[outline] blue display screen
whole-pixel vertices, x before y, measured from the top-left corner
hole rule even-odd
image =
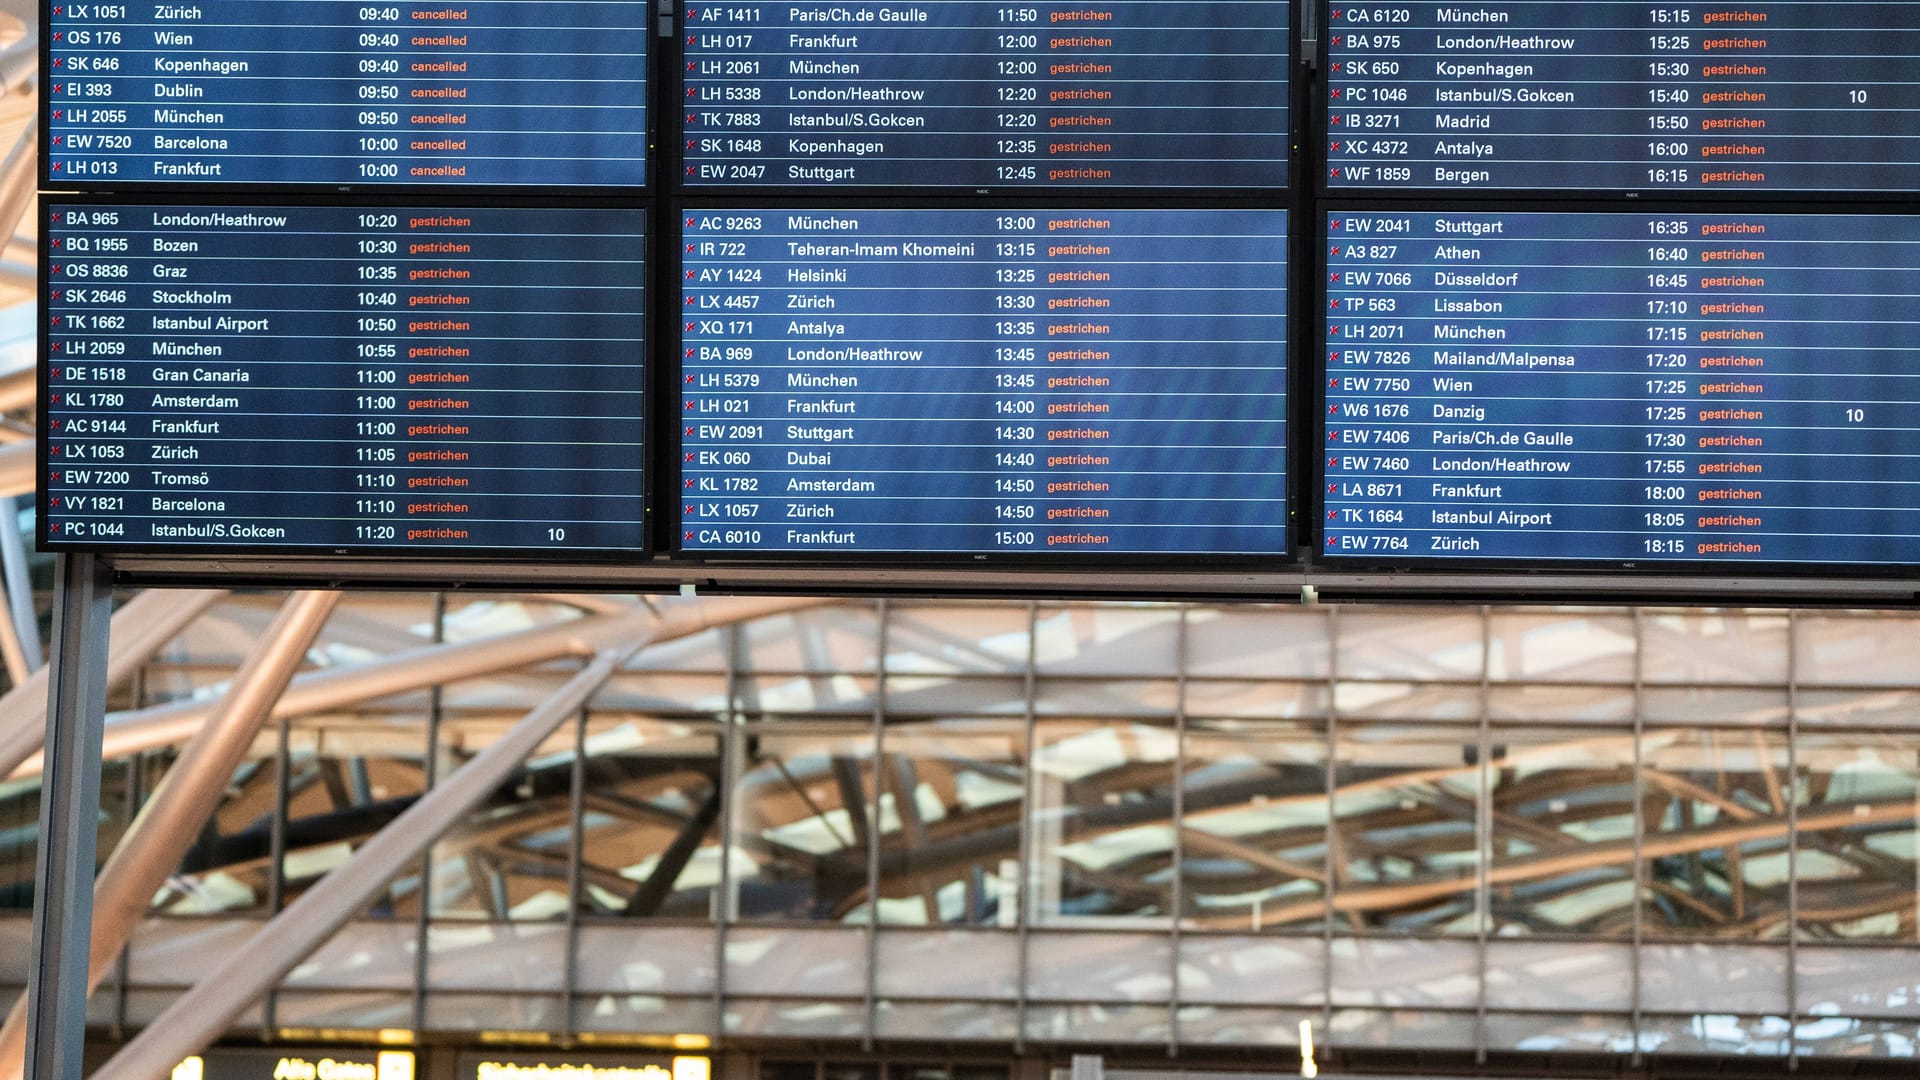
[[[1177,209],[693,210],[684,211],[680,549],[707,552],[1287,554],[1287,345],[1286,213],[1276,210]]]
[[[295,548],[430,553],[461,549],[536,553],[557,558],[581,552],[644,550],[644,213],[633,210],[541,210],[432,206],[175,206],[52,202],[45,222],[47,283],[42,445],[47,450],[40,519],[44,546],[122,550]]]
[[[1586,2],[1582,0],[1492,0],[1463,4],[1331,0],[1327,28],[1326,188],[1347,193],[1493,189],[1651,191],[1713,196],[1763,191],[1907,193],[1920,188],[1920,131],[1911,120],[1920,105],[1920,5],[1892,2],[1735,4]]]
[[[639,0],[538,4],[501,0],[205,0],[128,3],[52,0],[45,84],[49,138],[44,166],[48,186],[98,188],[133,183],[164,185],[265,184],[638,187],[646,182],[649,8]]]
[[[1920,372],[1920,326],[1910,300],[1920,289],[1920,216],[1735,213],[1499,213],[1366,210],[1328,211],[1323,251],[1326,276],[1323,554],[1383,559],[1588,560],[1619,564],[1677,560],[1814,565],[1920,563]]]
[[[691,0],[685,14],[685,185],[1087,188],[1277,188],[1287,183],[1291,10],[1286,0],[1208,0],[1179,4],[1126,0],[989,3],[982,0],[851,0],[823,5],[750,0],[708,4]]]

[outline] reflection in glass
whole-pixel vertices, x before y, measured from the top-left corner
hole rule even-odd
[[[1788,910],[1787,801],[1790,797],[1786,739],[1781,732],[1685,729],[1647,731],[1643,747],[1644,853],[1643,917],[1649,934],[1686,937],[1769,938],[1785,935]]]
[[[1336,817],[1335,896],[1337,927],[1451,934],[1476,932],[1476,830],[1480,784],[1478,736],[1473,728],[1383,723],[1344,723],[1340,726],[1333,811]]]
[[[1164,916],[1172,911],[1172,794],[1178,738],[1172,726],[1112,720],[1046,719],[1036,724],[1035,805],[1032,817],[1032,884],[1035,922],[1093,918]]]
[[[1490,802],[1491,857],[1489,909],[1493,934],[1515,935],[1557,932],[1620,938],[1631,937],[1633,902],[1632,856],[1633,814],[1632,734],[1588,730],[1502,727],[1493,732]]]
[[[1196,722],[1187,731],[1182,787],[1181,858],[1183,924],[1195,929],[1252,930],[1319,925],[1324,917],[1327,812],[1324,733],[1287,724]]]
[[[1920,734],[1911,733],[1803,734],[1796,749],[1799,772],[1797,818],[1798,933],[1803,940],[1854,939],[1913,942],[1916,936],[1916,815],[1920,813]]]
[[[283,866],[285,903],[292,903],[305,889],[348,858],[378,831],[416,801],[425,789],[426,727],[421,718],[411,717],[388,724],[376,721],[297,724],[290,733],[287,844]],[[417,910],[420,877],[416,869],[401,873],[361,914],[371,917],[411,917]]]
[[[990,719],[953,719],[891,726],[885,736],[880,799],[880,922],[900,924],[1014,925],[1020,833],[1026,773],[1021,760],[1023,729],[1017,721]]]
[[[718,736],[712,732],[688,732],[685,725],[670,726],[641,718],[591,718],[587,735],[581,834],[582,912],[632,918],[710,918],[712,893],[720,878],[719,824],[722,806]]]
[[[869,907],[867,893],[874,750],[870,727],[827,723],[793,724],[757,723],[743,730],[744,762],[734,795],[732,844],[734,911],[742,920],[773,919],[864,921]]]
[[[578,721],[563,725],[493,792],[441,835],[431,849],[430,911],[435,915],[503,921],[536,921],[563,918],[569,905],[567,894],[572,849],[571,794],[574,751]],[[492,731],[473,725],[464,729],[442,728],[443,739],[459,747],[455,756],[461,762],[485,749]]]

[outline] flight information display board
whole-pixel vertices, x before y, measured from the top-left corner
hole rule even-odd
[[[1287,184],[1291,14],[1286,0],[1199,0],[1178,5],[1146,0],[741,0],[722,4],[690,0],[685,13],[685,185],[1090,188],[1277,188]]]
[[[1368,209],[1327,212],[1323,247],[1327,279],[1323,554],[1400,561],[1425,559],[1667,561],[1815,566],[1920,563],[1920,369],[1920,323],[1910,299],[1920,292],[1920,216],[1739,213],[1491,213]]]
[[[1288,554],[1285,211],[1212,209],[762,209],[685,210],[680,550],[694,552]]]
[[[649,6],[641,0],[596,0],[542,5],[503,0],[202,0],[136,3],[50,0],[45,74],[47,142],[43,159],[47,186],[96,189],[124,185],[287,184],[461,186],[642,186],[646,181]]]
[[[46,282],[41,444],[45,449],[40,514],[43,548],[123,551],[303,549],[433,554],[459,549],[543,556],[644,550],[644,211],[621,209],[508,209],[443,206],[215,206],[43,202]]]
[[[1327,30],[1327,189],[1344,192],[1503,189],[1649,191],[1711,195],[1760,191],[1902,193],[1920,189],[1920,128],[1911,120],[1920,106],[1920,5],[1901,3],[1736,2],[1691,0],[1638,4],[1576,0],[1469,0],[1461,3],[1396,0],[1331,0]]]

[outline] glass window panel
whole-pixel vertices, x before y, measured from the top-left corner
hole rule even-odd
[[[1037,613],[1035,628],[1035,662],[1038,675],[1104,675],[1126,677],[1174,676],[1178,668],[1180,610],[1174,606],[1080,605],[1063,608],[1044,606]]]
[[[1388,720],[1403,719],[1416,722],[1439,722],[1476,723],[1482,710],[1482,696],[1478,686],[1439,685],[1404,682],[1364,682],[1342,681],[1334,687],[1334,705],[1343,720]]]
[[[1806,1057],[1885,1058],[1910,1060],[1920,1056],[1920,1035],[1911,1021],[1895,1021],[1836,1017],[1801,1018],[1795,1029],[1796,1050],[1799,1055]]]
[[[1488,677],[1495,682],[1555,682],[1630,683],[1634,676],[1635,633],[1632,616],[1598,610],[1572,609],[1563,611],[1496,610],[1491,617],[1491,653],[1488,659]]]
[[[329,1029],[336,1032],[365,1032],[369,1037],[378,1031],[394,1029],[409,1030],[414,1025],[413,998],[411,992],[369,991],[322,991],[314,992],[280,991],[274,998],[274,1019],[277,1029]],[[149,1023],[152,1018],[135,1019],[135,1011],[130,998],[127,1019],[132,1023]]]
[[[741,920],[791,919],[864,922],[869,908],[867,891],[874,748],[871,728],[813,726],[789,734],[775,725],[751,725],[741,734],[745,762],[733,796],[731,852],[734,911]]]
[[[1645,945],[1641,950],[1641,1007],[1652,1012],[1689,1013],[1704,1010],[1747,1012],[1783,1011],[1786,1007],[1787,953],[1783,947],[1701,943]]]
[[[1025,1012],[1025,1036],[1030,1039],[1058,1042],[1146,1043],[1164,1045],[1170,1038],[1170,1009],[1165,1005],[1133,1005],[1106,1003],[1070,1005],[1033,1004]]]
[[[891,602],[889,607],[887,671],[896,674],[1020,673],[1026,670],[1029,651],[1029,613],[1025,604],[954,604]]]
[[[255,919],[144,920],[136,925],[129,941],[128,984],[160,987],[191,986],[240,949],[265,924]]]
[[[887,714],[892,717],[920,715],[963,714],[1025,716],[1028,692],[1025,679],[1021,677],[889,675],[887,682]]]
[[[623,672],[608,682],[595,698],[595,711],[602,714],[625,711],[664,714],[718,715],[726,710],[726,680],[720,674],[659,672]]]
[[[729,933],[726,943],[726,987],[729,994],[791,994],[854,997],[866,993],[867,947],[865,933],[858,929],[737,927]]]
[[[1792,1030],[1785,1017],[1780,1015],[1746,1016],[1724,1013],[1695,1013],[1675,1016],[1643,1015],[1640,1020],[1641,1050],[1645,1053],[1785,1057],[1791,1044]]]
[[[430,988],[453,990],[498,990],[504,993],[558,991],[563,989],[567,937],[566,927],[559,923],[470,923],[444,922],[429,924],[427,938],[428,961],[426,982]]]
[[[1172,977],[1171,938],[1161,935],[1070,932],[1034,932],[1028,938],[1028,998],[1035,1000],[1066,1001],[1168,1001]]]
[[[1452,681],[1480,679],[1484,661],[1482,619],[1476,609],[1465,607],[1437,609],[1361,607],[1341,610],[1338,622],[1338,668],[1342,678],[1372,680]]]
[[[186,991],[169,989],[128,989],[124,995],[124,1007],[119,1021],[137,1027],[150,1025]],[[330,1006],[349,1019],[361,1018],[371,1012],[386,1013],[387,1007],[395,1004],[395,995],[364,992],[321,995],[323,1008]],[[264,1026],[264,1005],[256,1002],[227,1025],[230,1033],[261,1031]],[[309,1001],[296,997],[293,1001],[278,1005],[277,1026],[283,1028],[306,1025],[287,1019],[289,1015],[298,1018],[308,1015]],[[403,995],[398,997],[401,1010],[393,1023],[376,1025],[380,1027],[408,1027],[411,1023],[411,996]],[[94,1017],[94,1002],[102,999],[101,994],[89,999],[88,1015],[91,1022]],[[278,999],[284,1003],[287,997],[283,993]]]
[[[1299,1026],[1303,1020],[1318,1026],[1321,1016],[1319,1011],[1217,1006],[1213,1005],[1183,1005],[1178,1011],[1178,1035],[1182,1044],[1233,1046],[1274,1046],[1297,1047],[1300,1041]],[[1242,1075],[1246,1080],[1272,1074],[1252,1073]]]
[[[431,847],[429,909],[433,917],[533,922],[565,918],[569,906],[568,885],[574,846],[571,825],[571,792],[578,719],[562,724],[489,795],[444,832]],[[506,728],[488,724],[463,724],[456,730],[441,729],[442,744],[452,747],[453,762],[438,774],[444,778],[507,732]]]
[[[1748,939],[1778,937],[1787,933],[1787,800],[1793,797],[1784,732],[1700,729],[1648,730],[1643,745],[1644,880],[1641,903],[1646,931],[1651,936]]]
[[[292,903],[312,884],[343,862],[384,826],[417,801],[426,786],[426,727],[423,716],[409,715],[386,722],[330,716],[304,718],[292,727],[289,743],[287,847],[283,861],[284,902]],[[364,910],[373,917],[412,918],[418,911],[420,875],[417,865],[400,873]]]
[[[1255,677],[1271,679],[1325,679],[1329,670],[1328,618],[1324,611],[1288,606],[1237,606],[1228,608],[1194,608],[1189,615],[1188,642],[1188,671],[1194,677]]]
[[[424,997],[425,1026],[431,1031],[477,1031],[543,1033],[557,1031],[566,1018],[566,1001],[559,995],[530,995],[501,992],[489,993],[459,993],[433,992]],[[410,1026],[406,1021],[392,1026],[404,1028]]]
[[[1476,1045],[1478,1024],[1474,1014],[1417,1009],[1371,1009],[1349,1008],[1336,1010],[1322,1042],[1332,1047],[1358,1049],[1456,1049],[1471,1048]]]
[[[1798,932],[1803,940],[1847,939],[1915,942],[1916,916],[1920,916],[1916,851],[1916,825],[1920,815],[1920,733],[1802,734],[1796,749],[1799,774],[1796,865]]]
[[[1488,715],[1496,723],[1536,721],[1566,723],[1599,723],[1628,724],[1632,722],[1635,698],[1632,687],[1589,686],[1551,684],[1547,685],[1493,685],[1488,691]]]
[[[584,922],[576,929],[576,988],[583,991],[675,994],[711,993],[715,980],[716,934],[712,927],[683,927],[656,924],[604,923]]]
[[[1857,1017],[1903,1017],[1920,1020],[1920,949],[1879,947],[1871,948],[1824,947],[1801,944],[1797,950],[1797,994],[1799,1010],[1803,1015]]]
[[[1485,1021],[1487,1049],[1546,1054],[1630,1054],[1635,1044],[1632,1015],[1593,1013],[1571,1015],[1521,1014],[1490,1012]]]
[[[1271,1004],[1276,1002],[1315,1005],[1324,1000],[1324,943],[1319,937],[1243,936],[1208,935],[1184,935],[1180,940],[1180,1001],[1214,1004]]]
[[[722,869],[721,831],[722,803],[719,735],[714,730],[662,724],[639,717],[614,719],[593,715],[587,725],[580,832],[581,912],[632,919],[710,919]]]
[[[879,621],[876,607],[850,602],[822,606],[756,619],[741,625],[740,672],[752,674],[783,674],[810,673],[830,676],[841,673],[871,675],[876,669],[876,643],[879,639]]]
[[[948,718],[925,723],[892,723],[885,732],[879,817],[881,866],[878,910],[880,922],[892,924],[1014,926],[1017,918],[1020,819],[1025,793],[1024,724],[1011,720]]]
[[[271,875],[270,838],[277,797],[274,763],[278,742],[277,731],[270,728],[257,736],[222,792],[212,818],[182,858],[180,866],[155,895],[150,906],[157,914],[190,915],[268,913]]]
[[[1056,715],[1145,716],[1172,717],[1179,707],[1178,686],[1173,680],[1135,680],[1116,678],[1080,679],[1043,678],[1035,683],[1035,708],[1040,713]]]
[[[1287,719],[1324,717],[1330,699],[1325,682],[1311,682],[1188,679],[1185,690],[1185,707],[1188,717],[1259,718]]]
[[[1029,880],[1036,922],[1044,924],[1070,920],[1163,917],[1171,912],[1172,858],[1172,789],[1178,737],[1171,726],[1108,720],[1044,719],[1036,723],[1035,805],[1032,816],[1032,868]]]
[[[882,929],[877,942],[876,993],[892,998],[961,998],[1011,1000],[1016,996],[1019,968],[1019,939],[1015,934],[996,930],[921,931]]]
[[[1745,727],[1785,727],[1788,720],[1788,700],[1784,689],[1701,687],[1646,687],[1642,693],[1642,709],[1645,723],[1651,727],[1665,726],[1734,725]]]
[[[866,1008],[862,1001],[848,1001],[772,999],[764,1000],[729,996],[726,1005],[724,1032],[734,1036],[771,1036],[850,1039],[861,1037],[866,1027]]]
[[[730,665],[732,628],[724,626],[663,642],[651,643],[623,664],[623,671],[691,672],[724,673]]]
[[[1485,997],[1489,1009],[1555,1010],[1573,1013],[1596,1013],[1630,1010],[1632,999],[1632,956],[1631,945],[1591,942],[1515,941],[1495,938],[1488,942]]]
[[[1646,683],[1697,684],[1722,684],[1785,683],[1788,674],[1789,620],[1785,614],[1728,610],[1648,613],[1642,617],[1642,677]]]
[[[1795,620],[1795,674],[1800,683],[1852,686],[1912,686],[1920,666],[1920,646],[1915,645],[1911,616],[1895,616],[1800,613]]]
[[[1332,943],[1334,1004],[1395,1008],[1410,1007],[1437,1009],[1475,1007],[1481,962],[1474,942],[1468,940],[1392,938],[1335,938]]]
[[[1342,722],[1338,730],[1336,789],[1334,795],[1336,928],[1354,930],[1378,929],[1435,933],[1474,933],[1477,854],[1476,827],[1481,779],[1477,733],[1473,729]]]
[[[1193,929],[1256,930],[1319,925],[1323,919],[1327,856],[1326,742],[1323,732],[1287,725],[1236,725],[1230,734],[1205,728],[1188,729],[1182,786],[1181,861],[1183,924]]]
[[[411,920],[356,920],[342,926],[289,973],[282,985],[301,989],[364,988],[407,990],[415,984],[415,958],[417,950],[417,927]]]
[[[1795,700],[1800,727],[1909,728],[1920,727],[1920,691],[1895,688],[1873,688],[1821,690],[1802,687]]]
[[[1018,1036],[1018,1014],[1013,1006],[974,1002],[928,1002],[883,1000],[876,1002],[875,1037],[883,1039],[893,1038],[921,1040],[1009,1042]],[[955,1078],[967,1075],[956,1068]]]
[[[629,994],[595,994],[576,997],[573,1002],[572,1018],[573,1030],[587,1036],[602,1034],[622,1037],[637,1034],[677,1035],[683,1034],[713,1035],[715,1002],[710,998],[679,998]]]
[[[1578,728],[1500,727],[1492,731],[1490,888],[1488,901],[1492,932],[1501,935],[1568,933],[1615,938],[1632,935],[1634,894],[1632,856],[1634,805],[1632,733]]]
[[[742,674],[736,679],[735,690],[741,709],[750,712],[824,713],[859,715],[870,714],[877,686],[876,676],[862,674],[830,673],[795,674],[790,673]]]

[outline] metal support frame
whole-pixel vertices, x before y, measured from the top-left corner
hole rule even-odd
[[[282,978],[425,849],[448,826],[490,794],[506,776],[590,698],[647,639],[642,639],[604,652],[499,739],[475,756],[359,849],[353,856],[266,924],[176,1001],[93,1075],[93,1080],[160,1080],[177,1062],[211,1042],[265,990]]]
[[[1190,606],[1183,605],[1179,608],[1175,649],[1176,684],[1175,691],[1175,756],[1172,781],[1171,804],[1172,837],[1170,843],[1171,866],[1169,926],[1168,1043],[1168,1058],[1177,1058],[1180,1048],[1180,1037],[1182,921],[1185,906],[1183,833],[1185,817],[1184,795],[1186,771],[1188,649],[1190,630]]]
[[[1015,1029],[1012,1049],[1016,1057],[1025,1053],[1029,990],[1030,950],[1029,933],[1039,876],[1034,865],[1033,821],[1038,800],[1039,782],[1036,755],[1038,742],[1035,729],[1036,720],[1038,605],[1030,600],[1026,603],[1027,622],[1027,652],[1023,685],[1024,707],[1024,805],[1019,817],[1018,854],[1020,879],[1014,893],[1019,899],[1016,906],[1017,966]]]
[[[1645,934],[1645,901],[1648,877],[1643,856],[1644,838],[1646,831],[1644,760],[1645,706],[1645,616],[1637,608],[1633,615],[1635,651],[1634,662],[1631,795],[1633,800],[1633,826],[1630,978],[1631,1032],[1633,1043],[1629,1064],[1637,1069],[1642,1063],[1643,985],[1643,950]]]
[[[210,819],[268,713],[336,605],[340,594],[331,590],[293,593],[221,699],[214,720],[193,738],[138,815],[91,886],[90,945],[85,967],[78,969],[78,992],[84,997],[110,969],[167,877],[174,872],[206,821]],[[17,1004],[0,1027],[0,1080],[13,1080],[27,1021],[24,1008]],[[86,805],[87,852],[93,851],[92,830],[97,828],[99,741],[93,741],[90,763],[94,776]],[[104,707],[104,679],[98,699]],[[95,655],[105,657],[104,643]]]
[[[876,602],[877,629],[875,637],[875,684],[871,719],[873,740],[873,795],[868,807],[871,817],[867,832],[868,842],[867,863],[868,885],[865,991],[862,1048],[867,1053],[873,1051],[878,1004],[879,907],[881,892],[882,796],[888,785],[886,763],[885,737],[887,718],[886,700],[888,643],[891,615],[890,603],[884,598]],[[897,817],[904,822],[909,810],[900,805],[902,799],[912,800],[912,791],[895,792]]]
[[[1787,857],[1787,922],[1785,987],[1787,1031],[1787,1070],[1798,1071],[1798,943],[1800,935],[1799,900],[1799,849],[1798,670],[1798,624],[1794,613],[1789,611],[1787,627],[1787,774],[1783,799],[1785,804]]]
[[[110,564],[91,554],[57,556],[52,671],[46,715],[46,760],[41,795],[32,932],[32,954],[25,1005],[25,1075],[31,1080],[77,1080],[81,1077],[99,792],[101,741],[104,724],[111,593]]]
[[[122,603],[111,615],[112,632],[95,660],[104,669],[106,685],[112,686],[127,678],[190,622],[227,593],[223,590],[147,590]],[[43,666],[0,698],[0,778],[12,774],[26,762],[33,761],[29,771],[39,771],[38,754],[46,734],[51,669]],[[199,726],[198,721],[171,740],[153,745],[170,745],[182,741]],[[201,703],[201,719],[211,710],[211,703]]]
[[[1493,786],[1490,694],[1492,638],[1492,612],[1489,606],[1479,608],[1481,627],[1481,661],[1478,691],[1476,797],[1475,829],[1476,837],[1474,925],[1477,972],[1476,979],[1474,1055],[1476,1064],[1485,1065],[1488,1053],[1487,979],[1491,907],[1490,882],[1493,857],[1492,814]]]

